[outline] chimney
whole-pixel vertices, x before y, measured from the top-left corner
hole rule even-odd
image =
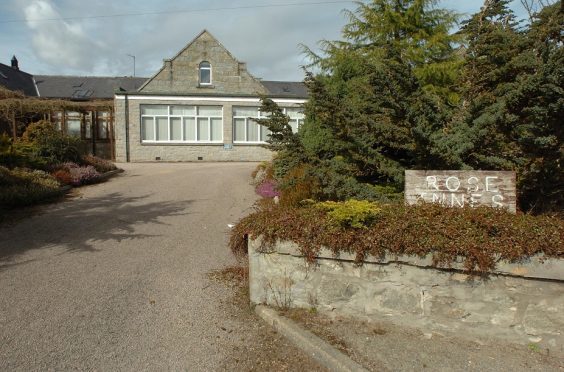
[[[11,60],[11,67],[17,70],[19,70],[18,61],[15,55],[14,55],[12,59]]]

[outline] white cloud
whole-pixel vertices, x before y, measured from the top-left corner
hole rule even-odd
[[[83,25],[77,22],[59,21],[37,21],[43,19],[56,19],[62,17],[50,0],[35,0],[24,7],[24,14],[26,22],[31,31],[32,44],[35,52],[42,61],[54,67],[58,66],[63,71],[69,69],[77,71],[93,71],[95,67],[95,62],[107,51],[103,42],[91,39],[86,33]]]
[[[152,76],[162,65],[162,59],[172,57],[203,29],[208,29],[235,57],[247,63],[250,73],[267,80],[300,80],[304,77],[300,65],[305,63],[297,44],[303,43],[315,49],[319,40],[326,39],[332,40],[340,38],[340,30],[346,21],[339,10],[345,7],[353,9],[357,6],[353,3],[348,3],[265,8],[264,5],[284,3],[279,0],[81,0],[0,0],[0,18],[12,19],[25,18],[24,22],[0,24],[0,56],[6,64],[14,53],[20,58],[20,66],[32,74],[74,74],[120,76],[133,74],[133,61],[127,54],[136,55],[137,76]],[[483,0],[442,0],[441,5],[461,11],[471,13],[479,9]],[[232,7],[242,7],[259,4],[260,8],[253,8],[194,12],[188,10],[196,10]],[[163,14],[134,15],[115,17],[110,15],[167,12]],[[33,21],[39,19],[67,17],[69,19],[54,21]]]

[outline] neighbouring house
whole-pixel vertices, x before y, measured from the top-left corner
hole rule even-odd
[[[1,98],[10,98],[9,102],[4,101],[6,110],[0,111],[0,134],[5,133],[15,138],[21,135],[29,123],[43,119],[51,121],[62,131],[69,135],[82,138],[82,151],[109,159],[115,159],[113,99],[115,90],[135,90],[142,86],[148,78],[124,77],[65,76],[41,75],[32,75],[20,70],[17,58],[14,56],[11,61],[11,66],[0,64],[0,87],[14,93]]]
[[[15,55],[11,60],[11,64],[10,66],[0,63],[0,86],[11,91],[18,92],[26,96],[33,97],[39,96],[39,94],[33,75],[30,74],[19,69],[19,63]]]
[[[115,159],[114,126],[114,117],[113,102],[115,90],[135,90],[142,86],[148,78],[131,77],[68,76],[35,75],[35,79],[40,95],[43,99],[71,101],[79,105],[68,107],[62,110],[53,110],[50,114],[50,120],[66,134],[81,138],[87,149],[87,152],[104,158]]]
[[[164,60],[163,67],[137,90],[129,89],[115,92],[115,142],[116,160],[129,162],[158,161],[259,161],[271,159],[272,153],[263,147],[268,135],[267,130],[251,119],[264,116],[259,110],[261,96],[269,97],[281,107],[290,118],[292,127],[296,132],[303,121],[302,106],[307,99],[307,91],[303,83],[293,82],[264,81],[256,78],[247,71],[246,64],[239,61],[213,36],[205,29],[173,58]]]

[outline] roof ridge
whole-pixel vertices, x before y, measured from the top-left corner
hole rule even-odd
[[[39,74],[36,74],[31,76],[40,77],[52,77],[73,78],[102,78],[109,79],[107,78],[118,79],[126,78],[143,79],[148,79],[147,77],[129,76],[106,76],[84,75],[59,75]]]
[[[5,64],[0,62],[0,65],[2,65],[14,71],[15,72],[21,73],[32,77],[34,76],[30,73],[23,71],[18,68],[19,69],[14,69],[12,66],[8,65]]]

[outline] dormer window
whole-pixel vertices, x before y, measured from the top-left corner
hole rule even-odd
[[[199,68],[199,84],[202,85],[211,85],[212,83],[211,75],[212,73],[211,66],[210,62],[204,61],[200,63]]]

